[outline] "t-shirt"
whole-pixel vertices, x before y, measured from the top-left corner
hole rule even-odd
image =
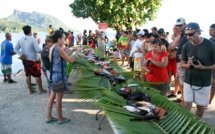
[[[167,82],[169,78],[168,73],[166,68],[162,68],[158,67],[151,63],[149,66],[149,67],[151,71],[151,73],[147,73],[146,77],[148,82]],[[158,55],[156,59],[154,59],[152,52],[152,51],[146,54],[144,59],[146,60],[150,58],[156,61],[161,62],[163,57],[168,57],[168,53],[166,52],[162,52],[159,54]]]
[[[14,52],[12,43],[8,40],[6,40],[2,42],[1,45],[1,63],[7,65],[12,64],[12,54],[10,53]]]
[[[87,45],[87,35],[83,35],[82,39],[83,37],[83,41],[82,45]]]
[[[74,44],[74,35],[71,36],[70,44]]]
[[[123,48],[127,47],[129,41],[129,37],[127,37],[121,36],[118,41],[121,45],[122,49]]]
[[[68,35],[67,39],[68,37],[68,42],[67,40],[68,44],[69,45],[70,45],[71,37],[71,35]]]
[[[117,51],[114,52],[114,57],[119,57],[119,52]]]
[[[50,65],[49,54],[49,50],[45,49],[47,48],[45,46],[41,53],[41,57],[43,66],[42,68],[45,72],[45,70],[50,70]]]
[[[134,52],[136,48],[136,41],[140,39],[137,39],[134,43],[131,49],[130,53],[130,57],[133,57],[134,56]]]
[[[209,39],[204,39],[202,43],[196,46],[193,45],[189,42],[187,42],[184,46],[182,53],[182,61],[188,62],[188,57],[190,57],[194,56],[195,59],[199,60],[202,65],[205,66],[210,66],[214,64],[215,64],[215,44],[208,40]],[[212,70],[203,70],[190,68],[185,71],[185,82],[191,85],[203,87],[201,86],[210,86],[212,83]]]
[[[214,43],[215,43],[215,39],[214,41],[211,37],[210,40]]]
[[[133,57],[133,51],[136,49],[133,49],[133,47],[136,41],[135,40],[131,40],[129,43],[131,49],[130,53],[130,57]]]
[[[142,46],[145,40],[142,40],[142,41],[138,39],[135,43],[136,45],[135,46],[135,50],[139,50],[142,51]],[[134,57],[136,58],[141,57],[143,57],[144,54],[139,52],[135,52],[137,53],[134,53]]]
[[[178,47],[176,55],[176,61],[177,63],[180,62],[179,56],[182,52],[183,47],[184,45],[188,40],[184,34],[184,31],[181,35],[181,38],[180,38]]]
[[[34,40],[36,39],[30,36],[25,36],[21,38],[18,42],[15,47],[15,51],[18,55],[22,56],[20,55],[25,54],[26,56],[26,60],[33,61],[37,61],[37,52],[41,53],[40,52],[42,51],[37,42],[38,41]]]
[[[48,34],[52,34],[50,33],[54,30],[51,28],[48,29]]]

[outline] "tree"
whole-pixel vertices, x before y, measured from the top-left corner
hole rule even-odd
[[[156,14],[158,10],[161,5],[161,0],[75,0],[74,3],[70,4],[70,6],[72,10],[73,15],[77,17],[78,18],[84,18],[82,19],[88,18],[92,18],[93,21],[98,24],[100,22],[107,22],[109,25],[109,27],[114,29],[118,31],[122,29],[122,27],[126,27],[127,28],[136,25],[141,25],[145,23],[149,20],[152,20],[156,18]]]

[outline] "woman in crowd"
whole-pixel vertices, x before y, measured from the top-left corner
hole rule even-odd
[[[151,43],[152,51],[145,55],[143,66],[144,71],[147,73],[146,76],[146,80],[149,82],[158,82],[158,83],[153,85],[156,89],[160,90],[162,94],[166,96],[169,89],[168,78],[168,73],[166,67],[168,63],[168,53],[163,51],[162,52],[161,46],[162,44],[160,40],[158,39],[154,39]]]
[[[57,30],[52,37],[53,46],[50,49],[49,57],[51,64],[51,71],[52,77],[50,78],[52,82],[53,83],[57,83],[61,81],[63,81],[65,87],[65,91],[69,90],[68,89],[68,82],[66,74],[66,61],[68,61],[72,64],[75,60],[77,55],[82,49],[82,47],[80,46],[78,47],[76,52],[72,59],[65,53],[61,47],[64,45],[65,39],[65,35],[61,30]],[[47,112],[46,123],[55,122],[53,121],[58,121],[58,124],[61,124],[66,123],[70,121],[70,119],[66,118],[63,117],[62,112],[62,104],[63,92],[55,93],[52,89],[51,94],[48,100],[47,108]],[[52,108],[54,101],[55,98],[56,100],[56,110],[58,115],[58,119],[54,118],[52,115]]]
[[[153,34],[151,33],[149,33],[144,36],[147,36],[146,40],[147,39],[143,44],[142,47],[144,48],[142,48],[144,55],[145,55],[150,52],[152,48],[151,47],[152,38]],[[145,69],[142,69],[142,74],[141,78],[142,76],[141,81],[145,82],[146,80],[145,73],[147,73],[143,70]]]
[[[51,88],[50,77],[49,79],[50,75],[50,67],[49,54],[49,50],[52,46],[51,36],[47,36],[45,40],[45,45],[41,53],[42,67],[43,74],[44,74],[47,80],[47,86],[48,84],[47,88],[48,94],[50,97],[51,92]]]
[[[144,54],[143,52],[145,51],[143,49],[145,48],[142,47],[145,41],[144,39],[145,35],[144,31],[140,31],[137,35],[138,35],[138,40],[136,40],[134,47],[135,47],[134,56],[133,54],[134,62],[134,68],[135,78],[140,79],[140,77],[142,70],[142,66]]]

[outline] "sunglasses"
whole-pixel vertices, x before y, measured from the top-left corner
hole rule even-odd
[[[182,25],[176,25],[176,27],[182,27]]]
[[[188,33],[186,34],[185,32],[185,36],[192,36],[198,31],[196,31],[192,33]]]

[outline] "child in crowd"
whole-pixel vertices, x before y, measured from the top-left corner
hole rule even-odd
[[[113,52],[114,50],[113,56],[114,54],[114,60],[117,65],[118,63],[118,61],[117,60],[119,56],[119,52],[118,52],[117,48],[114,48]]]

